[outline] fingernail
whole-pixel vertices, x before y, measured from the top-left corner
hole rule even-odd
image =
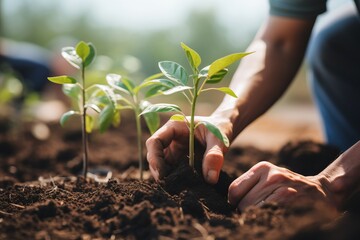
[[[209,170],[206,177],[208,182],[211,183],[216,183],[217,179],[217,171],[215,170]]]
[[[149,168],[151,172],[152,175],[157,182],[159,179],[159,171],[157,169],[153,169],[150,165]]]

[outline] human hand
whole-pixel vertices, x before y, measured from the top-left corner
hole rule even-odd
[[[148,160],[150,170],[155,180],[158,180],[166,175],[166,164],[174,164],[180,160],[188,158],[189,140],[189,130],[186,122],[170,120],[156,132],[146,141],[147,153],[147,162]],[[196,155],[203,155],[202,170],[206,181],[211,184],[217,183],[224,159],[224,154],[227,149],[224,144],[203,125],[199,125],[196,129],[195,134],[195,139],[202,147],[197,147]],[[196,117],[194,121],[204,120],[211,122],[220,128],[223,133],[227,135],[229,139],[232,133],[232,124],[226,119],[211,117]]]
[[[268,162],[260,162],[252,167],[252,168],[232,182],[229,188],[228,198],[230,203],[235,206],[241,211],[251,205],[261,205],[266,202],[275,202],[285,204],[293,202],[294,200],[302,197],[325,201],[325,202],[330,203],[329,195],[320,180],[321,176],[303,176],[293,172],[285,168],[278,167]]]

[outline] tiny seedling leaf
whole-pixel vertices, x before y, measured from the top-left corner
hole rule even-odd
[[[149,130],[151,135],[154,134],[159,127],[160,125],[160,118],[158,114],[154,112],[148,112],[150,113],[143,114],[144,119]]]
[[[159,128],[160,124],[160,118],[157,112],[149,112],[149,113],[143,114],[144,119],[149,130],[151,135],[155,133],[155,131]],[[147,101],[141,101],[140,106],[141,110],[143,110],[147,108],[147,107],[151,105],[151,103]]]
[[[219,72],[221,70],[227,67],[236,61],[242,58],[247,55],[251,54],[251,52],[249,53],[237,53],[231,54],[216,60],[211,64],[208,73],[209,77],[211,77],[215,74]]]
[[[86,67],[92,63],[95,57],[95,52],[96,54],[95,48],[92,43],[88,43],[88,44],[90,51],[88,55],[85,59],[83,63],[84,65],[84,67]]]
[[[173,88],[168,86],[162,85],[156,85],[152,87],[147,91],[146,90],[145,97],[146,98],[153,97],[159,95],[160,95],[165,91],[170,89]]]
[[[85,116],[86,126],[86,131],[87,133],[91,133],[93,129],[94,125],[94,120],[92,116],[87,115]]]
[[[195,73],[199,72],[198,71],[198,68],[201,63],[201,58],[199,54],[194,50],[186,45],[185,43],[181,43],[181,47],[183,48],[185,52],[189,63]]]
[[[114,107],[112,105],[108,105],[100,112],[99,119],[99,130],[100,132],[104,132],[113,122],[113,119],[115,111]]]
[[[165,75],[162,73],[158,73],[153,75],[152,75],[146,78],[143,82],[145,82],[160,78],[161,77]]]
[[[175,62],[169,61],[161,61],[163,62],[159,62],[159,67],[162,73],[167,77],[175,81],[180,84],[185,85],[187,84],[188,80],[188,75],[184,68],[179,64]]]
[[[112,91],[110,87],[105,85],[99,84],[95,84],[90,87],[93,87],[100,89],[104,94],[105,94],[108,99],[110,104],[113,105],[117,104],[116,103],[116,96],[114,92]]]
[[[125,78],[121,78],[121,80],[126,89],[132,94],[134,93],[134,89],[135,87],[134,83],[130,80]]]
[[[151,86],[168,86],[170,88],[174,87],[175,85],[173,81],[174,80],[166,79],[155,79],[153,80],[145,81],[141,83],[141,84],[134,88],[134,93],[136,94],[143,88]]]
[[[73,84],[77,82],[77,80],[75,78],[63,75],[63,76],[48,77],[48,80],[54,83],[59,84]]]
[[[66,122],[67,122],[69,118],[75,115],[81,115],[80,113],[72,110],[67,112],[66,112],[61,116],[60,121],[61,126],[64,126]]]
[[[154,104],[149,106],[144,109],[140,115],[142,115],[146,114],[150,112],[181,112],[181,108],[176,105],[172,104],[158,103],[160,104]]]
[[[80,57],[83,63],[84,63],[86,59],[90,53],[90,48],[88,44],[83,41],[80,41],[76,46],[75,51],[76,49],[76,54]]]
[[[211,76],[206,82],[206,83],[211,84],[215,84],[221,82],[226,74],[228,73],[228,69],[224,68],[225,69],[222,69],[218,72]]]
[[[64,59],[68,62],[73,66],[78,69],[80,69],[82,64],[82,59],[78,56],[74,47],[67,47],[63,48],[61,53]]]
[[[204,89],[200,92],[210,91],[213,90],[222,92],[231,96],[235,98],[237,98],[237,96],[233,91],[233,90],[227,87],[222,87],[218,88],[210,88]]]
[[[170,120],[175,121],[183,121],[187,122],[187,120],[185,116],[180,114],[175,114],[171,116]]]
[[[117,111],[115,110],[112,122],[112,124],[114,127],[118,127],[120,125],[121,121],[121,116],[120,111]]]
[[[200,121],[196,126],[200,125],[201,124],[205,126],[210,132],[214,134],[217,138],[223,142],[226,147],[229,147],[230,143],[229,144],[229,140],[226,135],[222,133],[218,127],[211,123],[206,121]]]
[[[192,89],[193,89],[193,87],[187,86],[178,86],[174,87],[168,90],[162,92],[163,95],[171,95],[171,94],[187,90]]]
[[[87,105],[86,103],[84,107],[86,108],[90,108],[94,110],[95,112],[100,113],[101,111],[101,110],[97,105],[92,103],[88,103]]]
[[[81,92],[81,89],[79,85],[77,84],[64,84],[63,83],[62,88],[63,93],[73,99],[76,99],[76,101],[79,97]]]
[[[107,83],[112,87],[122,92],[130,95],[131,94],[127,87],[123,84],[121,75],[110,73],[112,74],[107,74],[106,77]]]

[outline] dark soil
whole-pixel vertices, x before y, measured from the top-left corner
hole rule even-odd
[[[45,140],[38,140],[32,132],[34,123],[26,123],[15,127],[2,119],[0,138],[0,239],[237,239],[359,239],[360,233],[359,207],[355,199],[346,213],[338,214],[315,202],[299,201],[290,206],[279,206],[274,203],[268,203],[260,207],[250,207],[240,214],[227,201],[227,189],[232,180],[258,162],[264,160],[289,167],[294,171],[308,175],[315,174],[331,162],[339,153],[335,148],[317,143],[307,141],[289,143],[277,152],[266,152],[247,146],[230,149],[219,184],[212,186],[205,183],[201,176],[185,165],[181,165],[158,184],[152,180],[147,170],[144,181],[138,181],[136,139],[134,121],[125,117],[120,128],[111,130],[101,135],[95,132],[90,139],[90,171],[95,172],[112,172],[112,179],[104,184],[91,179],[85,180],[79,176],[82,170],[81,147],[81,132],[75,128],[61,129],[56,122],[49,126],[52,134]],[[145,134],[144,140],[149,136]]]

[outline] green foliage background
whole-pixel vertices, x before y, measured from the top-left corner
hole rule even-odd
[[[221,56],[234,52],[241,52],[245,50],[259,27],[261,20],[243,21],[234,18],[236,29],[230,29],[222,24],[217,17],[217,9],[208,7],[201,10],[197,10],[187,13],[187,18],[176,26],[154,30],[137,30],[121,27],[116,27],[108,25],[95,24],[90,13],[90,5],[84,5],[81,11],[75,14],[71,14],[61,11],[61,1],[52,1],[0,0],[1,36],[6,38],[33,43],[49,50],[53,53],[59,53],[64,44],[73,45],[80,40],[93,43],[99,54],[110,57],[113,61],[113,71],[124,76],[130,75],[132,79],[137,79],[141,80],[148,76],[158,72],[157,62],[165,60],[175,61],[183,65],[188,64],[180,46],[180,42],[184,42],[201,54],[204,62],[211,62]],[[296,90],[289,93],[295,100],[307,98],[305,80],[296,85]],[[139,59],[140,67],[135,73],[124,67],[124,61],[128,56],[134,57],[135,61]],[[212,102],[219,102],[222,98],[222,94],[213,94],[210,98],[200,99],[200,102],[210,103],[208,113],[211,109]],[[230,68],[227,77],[221,84],[227,86],[236,67],[236,64]],[[3,8],[5,2],[10,3],[16,5],[10,13]],[[255,10],[239,9],[239,14]],[[241,37],[233,37],[240,32]],[[102,72],[97,76],[105,76]]]

